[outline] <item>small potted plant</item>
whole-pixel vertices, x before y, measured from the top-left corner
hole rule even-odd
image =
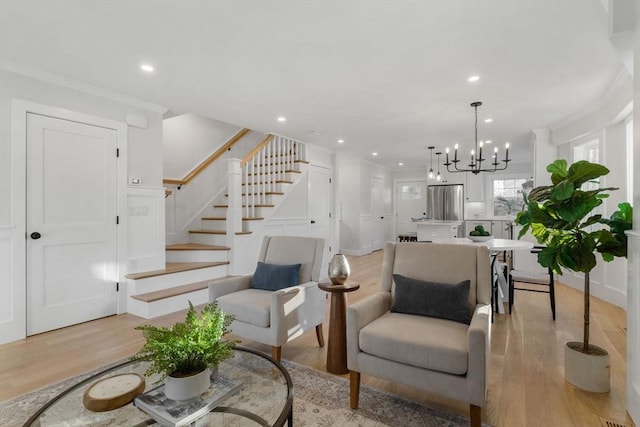
[[[135,328],[141,330],[146,341],[143,347],[133,356],[132,360],[152,362],[144,375],[161,374],[159,381],[165,379],[165,395],[172,400],[186,400],[197,396],[207,390],[210,384],[211,368],[217,369],[218,364],[232,355],[233,341],[221,340],[229,331],[229,327],[234,318],[220,310],[215,302],[206,305],[199,316],[190,301],[189,308],[184,322],[178,322],[169,328],[150,325],[143,325]]]
[[[517,215],[515,222],[523,226],[519,238],[529,231],[545,247],[538,255],[538,263],[562,275],[561,267],[584,274],[584,311],[583,342],[566,342],[565,351],[565,377],[568,382],[584,390],[596,392],[609,392],[609,355],[606,350],[589,342],[590,304],[590,271],[597,265],[596,253],[600,253],[604,261],[611,261],[616,257],[627,257],[627,238],[625,231],[632,229],[632,206],[626,202],[618,204],[618,210],[608,218],[592,213],[614,188],[582,189],[583,185],[609,173],[605,166],[580,160],[567,168],[566,160],[556,160],[546,168],[551,174],[552,185],[535,187],[525,199],[525,209]]]

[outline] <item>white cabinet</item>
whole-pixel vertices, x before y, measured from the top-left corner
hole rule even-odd
[[[486,231],[490,232],[494,238],[511,239],[511,220],[466,220],[465,223],[466,236],[468,236],[470,231],[471,231],[478,225],[482,225]]]
[[[485,202],[485,177],[481,174],[475,175],[471,173],[467,172],[465,175],[465,200],[468,202]]]
[[[512,221],[508,220],[492,220],[491,222],[492,226],[491,229],[491,233],[495,238],[512,239],[511,232],[511,225]]]

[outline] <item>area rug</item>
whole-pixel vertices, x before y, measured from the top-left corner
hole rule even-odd
[[[287,361],[281,362],[290,373],[294,386],[294,425],[298,427],[321,426],[354,426],[371,427],[394,426],[446,427],[467,426],[469,422],[465,417],[450,413],[438,408],[420,404],[362,385],[358,410],[349,409],[349,381],[345,379]],[[20,426],[40,407],[60,392],[92,374],[91,372],[30,393],[0,404],[0,426]]]

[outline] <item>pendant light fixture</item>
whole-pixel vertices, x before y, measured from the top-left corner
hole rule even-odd
[[[486,160],[483,157],[483,143],[478,141],[478,107],[482,105],[482,102],[474,102],[470,104],[475,110],[475,149],[471,151],[471,159],[468,168],[459,168],[457,164],[461,161],[458,158],[458,143],[454,147],[454,158],[450,163],[449,158],[449,148],[446,149],[446,160],[444,164],[447,168],[447,171],[451,173],[462,172],[470,172],[476,175],[482,172],[495,172],[499,170],[505,170],[511,160],[509,158],[509,143],[504,144],[506,149],[504,158],[501,162],[505,164],[501,167],[497,167],[501,164],[498,160],[498,148],[494,148],[493,162],[488,164],[494,167],[482,168],[482,162]],[[453,164],[453,169],[449,168]]]
[[[440,155],[443,153],[441,152],[436,152],[437,160],[437,170],[436,179],[437,181],[441,181],[442,177],[440,171]]]
[[[434,173],[432,165],[433,165],[433,151],[435,147],[436,146],[430,146],[428,147],[427,147],[430,152],[430,168],[428,172],[428,179],[434,179]]]

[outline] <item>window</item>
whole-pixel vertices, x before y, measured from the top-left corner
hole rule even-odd
[[[506,216],[513,216],[523,209],[524,204],[523,195],[524,190],[523,186],[529,180],[524,177],[517,177],[513,178],[497,178],[491,180],[492,194],[492,205],[493,216],[499,217]]]
[[[599,140],[596,139],[576,146],[574,147],[573,160],[575,162],[582,160],[588,161],[592,163],[599,163]],[[599,188],[599,184],[594,182],[587,182],[582,186],[582,190],[588,191]]]
[[[627,174],[627,200],[629,201],[633,200],[633,170],[634,172],[633,163],[633,120],[628,120],[626,123],[626,144],[627,166],[626,170]]]
[[[422,198],[421,191],[421,187],[417,185],[401,185],[401,200],[419,200]]]

